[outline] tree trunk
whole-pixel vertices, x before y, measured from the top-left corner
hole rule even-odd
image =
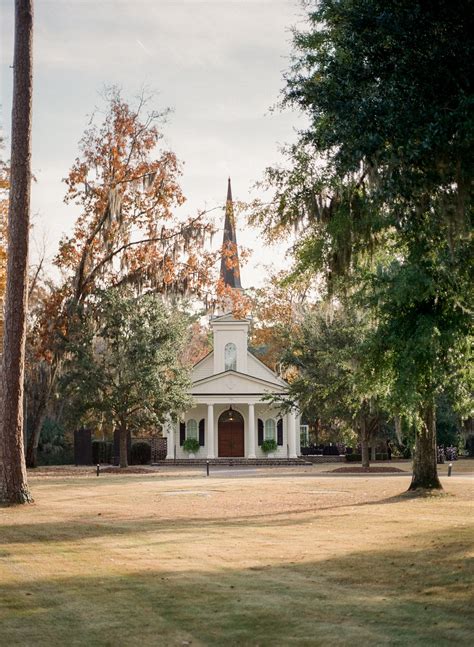
[[[28,490],[24,452],[23,427],[23,402],[26,322],[28,291],[28,248],[30,205],[31,161],[32,64],[33,0],[15,0],[15,30],[11,148],[11,186],[9,200],[7,279],[5,306],[3,359],[0,428],[0,501],[11,504],[31,502],[32,498]]]
[[[409,490],[424,489],[443,489],[439,480],[437,470],[436,424],[435,407],[434,400],[427,405],[423,413],[423,419],[420,428],[416,430],[415,453],[413,463],[413,475]]]
[[[366,416],[362,415],[361,420],[360,437],[361,449],[362,467],[366,468],[370,468],[369,447],[369,437],[370,435],[368,429]]]
[[[40,364],[36,375],[37,383],[37,405],[34,411],[33,427],[27,443],[26,460],[26,464],[28,468],[35,468],[37,465],[37,452],[42,429],[51,395],[56,384],[56,377],[59,365],[56,359],[51,366],[44,363]]]
[[[33,468],[37,467],[37,453],[41,432],[45,417],[46,405],[44,408],[36,414],[32,431],[27,443],[26,460],[26,466],[29,468]]]
[[[121,424],[119,428],[120,434],[120,467],[124,468],[128,467],[128,437],[127,428],[125,424]]]
[[[316,418],[314,422],[314,437],[313,441],[315,445],[317,445],[319,441],[319,436],[320,422],[319,418]]]

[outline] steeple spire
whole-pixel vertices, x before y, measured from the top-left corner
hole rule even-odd
[[[228,181],[227,197],[225,211],[225,218],[223,238],[223,253],[221,261],[221,265],[220,276],[226,286],[234,288],[241,289],[240,274],[240,269],[236,236],[231,184],[231,180],[229,176]]]

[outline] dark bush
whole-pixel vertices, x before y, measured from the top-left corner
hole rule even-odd
[[[346,447],[346,455],[348,454],[352,454],[354,453],[354,449],[351,447]]]
[[[376,453],[376,460],[383,461],[388,460],[388,453]]]
[[[92,443],[92,456],[93,464],[111,464],[113,461],[113,443],[108,441],[94,440]]]
[[[351,454],[346,454],[346,461],[349,462],[360,462],[362,461],[362,457],[361,454],[357,454],[353,453]]]
[[[139,465],[143,465],[151,462],[151,448],[150,444],[144,441],[140,441],[132,443],[131,452],[131,464]]]
[[[328,445],[323,447],[323,455],[339,455],[339,449],[337,445]]]
[[[466,441],[465,448],[467,450],[468,454],[470,457],[474,457],[474,436],[470,435]]]
[[[37,461],[38,466],[61,465],[74,465],[74,457],[73,448],[69,446],[61,447],[51,447],[47,445],[38,450]]]
[[[322,455],[323,453],[323,446],[321,445],[309,444],[307,447],[301,448],[302,455]]]

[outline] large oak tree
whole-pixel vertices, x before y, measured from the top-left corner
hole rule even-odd
[[[181,166],[174,152],[161,147],[164,138],[161,130],[164,114],[149,108],[151,99],[141,95],[133,105],[125,101],[117,89],[111,88],[105,93],[105,113],[95,113],[80,143],[80,152],[66,179],[66,204],[74,205],[79,214],[71,235],[63,238],[55,261],[65,279],[45,299],[34,326],[34,351],[41,365],[41,387],[28,445],[27,457],[29,466],[34,466],[41,428],[48,405],[55,390],[72,320],[97,290],[130,285],[138,293],[152,291],[172,298],[198,294],[207,287],[216,256],[206,251],[204,244],[213,229],[202,213],[184,220],[176,217],[175,210],[185,202],[179,183]]]

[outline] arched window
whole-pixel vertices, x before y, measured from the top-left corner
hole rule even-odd
[[[273,419],[268,419],[265,421],[264,428],[264,440],[276,440],[275,433],[275,420]]]
[[[225,347],[225,370],[236,370],[236,359],[237,351],[235,343],[227,343]]]
[[[186,426],[186,438],[192,438],[197,440],[198,438],[198,427],[197,422],[195,419],[191,419],[187,421]]]

